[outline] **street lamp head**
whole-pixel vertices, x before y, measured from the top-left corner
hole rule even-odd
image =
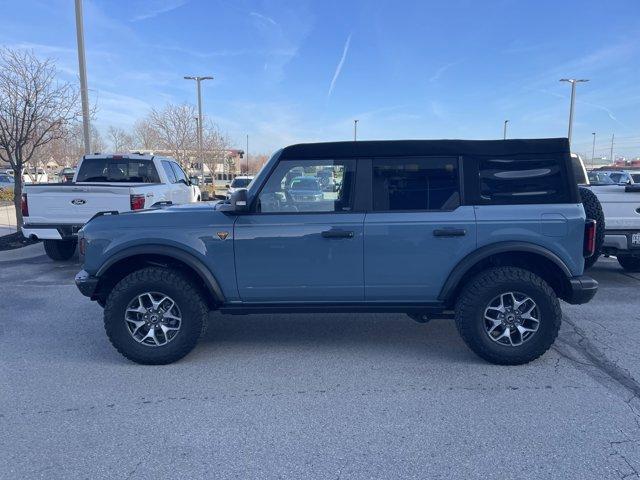
[[[588,79],[575,79],[567,78],[563,78],[558,81],[562,82],[566,82],[574,84],[575,83],[580,83],[587,82],[590,80]]]
[[[195,80],[195,77],[191,76],[184,76],[184,79],[193,80]]]

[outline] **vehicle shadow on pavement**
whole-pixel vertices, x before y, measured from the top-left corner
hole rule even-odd
[[[436,357],[467,363],[481,362],[467,348],[458,335],[453,320],[435,319],[426,324],[418,324],[403,314],[273,314],[243,316],[223,315],[215,312],[211,314],[207,332],[199,344],[198,350],[229,348],[262,348],[269,349],[294,348],[312,350],[321,356],[325,351],[335,355],[336,350],[353,351],[372,356],[382,353],[392,352],[414,358],[418,356],[423,358]]]

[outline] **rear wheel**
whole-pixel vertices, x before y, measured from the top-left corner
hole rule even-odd
[[[137,363],[146,364],[166,364],[179,360],[192,350],[205,329],[208,310],[206,303],[197,287],[187,278],[179,273],[162,267],[148,267],[132,273],[119,282],[108,295],[104,312],[104,326],[109,339],[115,348],[125,357]]]
[[[605,231],[605,220],[603,211],[600,203],[596,195],[589,189],[585,187],[579,187],[579,190],[585,214],[587,219],[592,219],[596,221],[596,233],[594,254],[592,256],[585,258],[585,269],[589,268],[595,264],[601,254],[602,245],[604,241]]]
[[[626,255],[618,255],[617,259],[622,268],[626,271],[633,272],[640,272],[640,257],[636,256]]]
[[[45,252],[52,260],[59,261],[69,260],[74,255],[77,244],[77,240],[74,239],[70,240],[45,240],[43,241]]]
[[[558,299],[549,285],[537,275],[525,269],[513,267],[490,268],[479,274],[465,286],[457,299],[455,317],[458,330],[465,343],[480,357],[494,364],[514,365],[527,363],[539,357],[550,348],[558,334],[562,316]]]

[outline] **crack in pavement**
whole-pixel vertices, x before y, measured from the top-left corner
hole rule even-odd
[[[640,383],[626,370],[610,359],[590,340],[585,332],[572,321],[565,317],[563,321],[572,328],[569,332],[561,331],[553,347],[559,355],[576,364],[578,368],[584,371],[610,391],[622,398],[634,417],[636,428],[640,431],[640,409],[635,408],[633,404],[634,400],[640,399]],[[625,472],[616,467],[616,471],[621,479],[640,478],[640,473],[618,446],[630,443],[638,443],[635,438],[608,442],[612,451],[609,456],[621,459]]]
[[[96,405],[86,405],[74,407],[62,407],[47,409],[25,410],[14,412],[6,412],[0,413],[0,426],[2,420],[7,420],[12,417],[36,415],[48,415],[86,413],[105,408],[142,408],[163,403],[176,402],[202,402],[207,403],[240,398],[257,397],[269,398],[296,395],[341,395],[345,393],[345,388],[339,385],[322,388],[314,388],[303,390],[277,391],[257,391],[253,389],[248,389],[234,393],[223,393],[213,392],[208,395],[180,396],[171,396],[152,399],[141,397],[137,400]],[[380,388],[369,388],[361,390],[346,390],[355,395],[366,396],[389,392],[396,394],[448,391],[488,392],[527,391],[551,391],[563,389],[578,390],[588,388],[582,385],[568,385],[554,386],[550,385],[528,386],[517,386],[513,385],[499,386],[486,386],[480,385],[474,386],[447,387],[443,389],[414,385],[384,389]]]

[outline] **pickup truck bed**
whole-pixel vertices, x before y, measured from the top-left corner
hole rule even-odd
[[[23,229],[25,236],[36,236],[43,239],[62,239],[75,235],[78,229],[97,213],[101,211],[131,211],[131,200],[133,195],[145,195],[145,201],[144,206],[148,207],[155,203],[152,188],[158,184],[138,183],[125,183],[117,185],[96,183],[83,183],[81,184],[46,184],[30,185],[27,190],[29,216],[25,218]]]

